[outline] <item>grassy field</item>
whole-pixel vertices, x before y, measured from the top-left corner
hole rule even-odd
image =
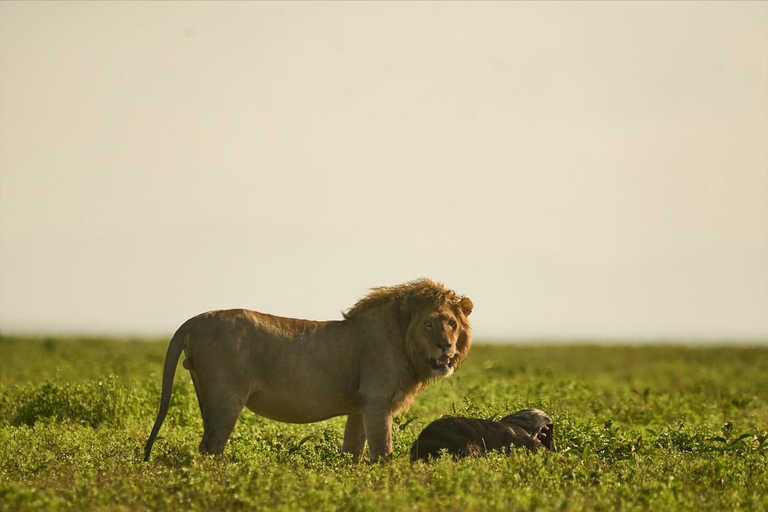
[[[465,366],[453,377],[426,390],[407,413],[395,420],[395,461],[388,465],[352,464],[340,452],[343,418],[307,425],[281,424],[244,412],[222,458],[207,458],[196,454],[203,426],[187,372],[178,371],[171,409],[149,463],[141,462],[142,447],[154,420],[160,396],[160,374],[167,341],[72,340],[0,338],[0,510],[190,510],[254,509],[433,510],[671,510],[767,510],[768,502],[768,347],[734,348],[567,346],[474,346]],[[497,417],[524,407],[541,407],[553,417],[559,453],[497,455],[455,463],[445,459],[429,464],[408,462],[408,448],[422,427],[444,414]]]

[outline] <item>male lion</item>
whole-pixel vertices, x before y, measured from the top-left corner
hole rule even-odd
[[[396,286],[377,288],[344,313],[344,320],[323,322],[279,317],[243,309],[207,312],[192,318],[181,326],[170,341],[164,366],[160,409],[154,426],[145,446],[146,461],[169,407],[176,365],[183,350],[186,356],[183,365],[190,372],[202,413],[204,433],[200,446],[201,453],[221,454],[243,407],[268,418],[291,423],[315,422],[341,415],[348,415],[342,451],[351,453],[355,464],[359,461],[368,441],[371,460],[390,460],[392,451],[391,425],[393,414],[408,408],[419,391],[433,379],[450,376],[467,355],[471,344],[469,317],[473,307],[472,301],[426,278]]]

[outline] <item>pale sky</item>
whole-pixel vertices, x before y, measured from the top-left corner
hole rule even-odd
[[[242,307],[294,318],[335,319],[370,288],[428,276],[473,299],[476,339],[613,339],[768,340],[768,2],[387,2],[219,2],[1,2],[0,7],[0,332],[168,335],[190,316],[207,310]]]

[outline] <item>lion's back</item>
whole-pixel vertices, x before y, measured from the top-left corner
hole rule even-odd
[[[304,333],[311,332],[329,323],[284,317],[263,313],[258,311],[239,308],[235,309],[213,310],[196,315],[185,322],[180,328],[196,337],[201,337],[221,342],[227,339],[236,338],[292,339],[297,337],[301,337]]]

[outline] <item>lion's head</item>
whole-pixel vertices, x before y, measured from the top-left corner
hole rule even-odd
[[[401,306],[405,328],[405,342],[419,376],[433,378],[449,377],[467,356],[471,343],[471,335],[468,317],[472,311],[473,303],[469,298],[459,296],[434,282],[422,283],[428,287],[426,297],[419,293],[407,298]]]
[[[466,357],[471,346],[471,328],[468,318],[473,308],[473,303],[469,298],[459,295],[440,284],[427,279],[420,279],[396,286],[374,288],[372,292],[344,313],[344,317],[349,320],[363,315],[385,304],[393,305],[397,316],[397,323],[405,344],[408,361],[415,376],[421,381],[450,376]]]

